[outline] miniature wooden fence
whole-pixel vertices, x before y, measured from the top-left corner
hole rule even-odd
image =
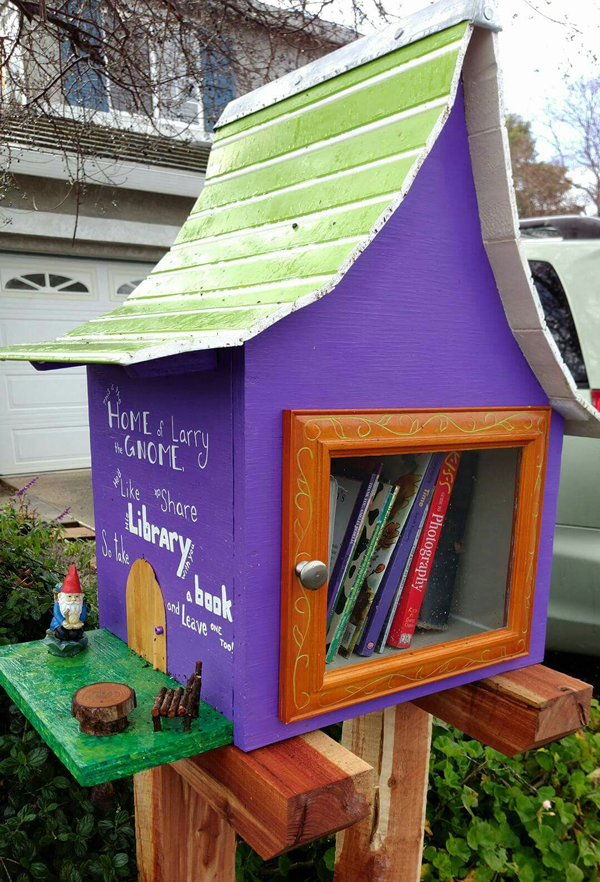
[[[235,833],[239,834],[265,859],[339,830],[334,882],[417,882],[420,877],[431,733],[431,713],[509,756],[558,739],[584,726],[589,718],[592,687],[580,681],[538,665],[452,689],[346,722],[341,746],[319,731],[245,754],[231,745],[136,775],[136,821],[139,882],[235,882]]]

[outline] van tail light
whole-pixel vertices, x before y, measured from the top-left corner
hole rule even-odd
[[[591,389],[591,402],[594,407],[600,411],[600,389]]]

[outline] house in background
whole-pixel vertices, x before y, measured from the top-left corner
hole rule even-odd
[[[149,125],[148,114],[136,114],[126,91],[114,88],[91,67],[74,79],[64,75],[50,114],[37,118],[23,116],[1,122],[4,167],[11,176],[0,208],[0,346],[51,338],[120,304],[168,250],[202,188],[216,120],[229,100],[353,40],[357,35],[349,29],[316,20],[291,42],[289,16],[282,20],[282,38],[270,37],[250,19],[232,29],[228,58],[216,48],[199,47],[203,84],[179,83],[179,100],[171,103],[168,96],[143,95],[155,124]],[[90,461],[85,369],[38,373],[27,363],[0,363],[0,474],[16,474],[89,467]],[[19,58],[25,95],[55,75],[64,45],[52,44],[37,50],[37,60]],[[7,33],[11,23],[5,11],[1,29]],[[252,51],[253,65],[244,65],[244,54]],[[184,69],[173,53],[173,70]],[[72,183],[84,177],[83,186]]]

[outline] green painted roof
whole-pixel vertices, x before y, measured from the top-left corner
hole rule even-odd
[[[403,199],[449,113],[454,100],[463,59],[472,28],[465,20],[396,49],[402,32],[382,47],[380,34],[371,60],[361,63],[372,38],[348,46],[302,70],[290,82],[290,74],[282,80],[284,98],[271,94],[278,83],[265,87],[268,103],[246,96],[230,105],[218,130],[208,164],[205,187],[171,250],[120,308],[84,324],[52,342],[14,346],[0,351],[0,357],[45,362],[92,362],[128,364],[188,351],[239,345],[293,311],[330,292]],[[316,83],[294,94],[294,83],[311,82]],[[354,50],[354,66],[339,64]]]

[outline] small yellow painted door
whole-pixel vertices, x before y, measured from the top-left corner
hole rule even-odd
[[[166,617],[164,599],[153,569],[145,559],[138,559],[133,563],[128,577],[126,589],[127,637],[128,646],[151,663],[154,668],[167,673],[166,642]]]

